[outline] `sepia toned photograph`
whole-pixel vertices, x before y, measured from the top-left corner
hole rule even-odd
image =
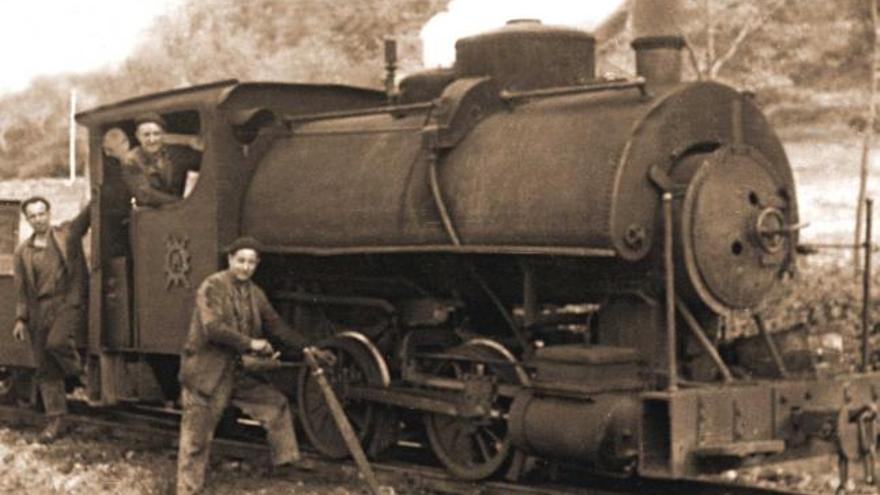
[[[0,82],[0,494],[600,495],[763,495],[876,494],[880,434],[880,279],[874,198],[880,194],[877,94],[880,83],[880,0],[746,0],[9,0],[0,7],[0,38],[6,48]]]

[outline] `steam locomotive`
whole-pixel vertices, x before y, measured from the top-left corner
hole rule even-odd
[[[521,475],[536,459],[602,471],[668,478],[689,477],[713,466],[808,448],[810,438],[832,430],[851,459],[870,450],[880,378],[869,372],[831,377],[786,373],[785,363],[746,379],[736,376],[718,349],[725,314],[757,308],[793,269],[799,222],[795,184],[783,147],[750,95],[716,82],[681,82],[682,38],[661,28],[668,11],[646,2],[633,21],[642,28],[634,46],[638,77],[606,80],[595,75],[595,39],[585,32],[524,21],[458,41],[455,67],[410,75],[392,93],[346,86],[226,81],[140,97],[86,111],[76,117],[90,132],[90,173],[93,198],[89,327],[77,340],[89,362],[89,395],[101,404],[176,400],[178,359],[198,283],[223,265],[219,248],[240,235],[255,236],[268,248],[256,277],[287,321],[339,357],[327,374],[369,455],[378,456],[405,438],[423,439],[450,473],[466,479]],[[116,165],[101,154],[101,136],[115,126],[134,136],[134,117],[145,112],[160,112],[172,133],[198,135],[205,144],[200,169],[190,173],[191,191],[180,202],[157,209],[131,207]],[[322,455],[340,459],[348,454],[313,377],[306,372],[275,377],[294,400],[308,443]],[[17,382],[4,392],[13,393],[31,365],[26,347],[0,331],[0,362]],[[0,315],[11,326],[11,307],[3,306]],[[12,290],[9,274],[0,280],[2,290]],[[769,338],[767,355],[779,354]],[[18,222],[13,209],[5,225]]]

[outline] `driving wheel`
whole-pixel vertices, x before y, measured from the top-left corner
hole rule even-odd
[[[393,434],[397,421],[395,412],[387,407],[351,397],[348,391],[351,386],[387,386],[388,375],[380,356],[371,351],[367,340],[361,336],[361,340],[337,335],[320,347],[334,352],[337,361],[331,366],[323,366],[325,375],[355,432],[368,454],[374,455],[393,443],[396,438]],[[298,395],[297,399],[301,421],[310,444],[320,453],[330,458],[339,459],[347,457],[349,453],[319,386],[310,369],[306,367],[299,376]]]
[[[471,480],[483,479],[493,475],[506,466],[511,455],[511,446],[505,417],[513,399],[494,393],[488,413],[478,417],[459,417],[436,413],[426,414],[425,424],[430,445],[437,458],[455,477]],[[446,378],[463,379],[469,375],[492,380],[499,384],[523,384],[526,379],[522,368],[511,365],[500,364],[500,360],[515,363],[513,356],[501,344],[485,339],[475,339],[453,349],[448,352],[469,360],[448,360],[437,366],[436,373]],[[477,360],[487,360],[483,364]]]

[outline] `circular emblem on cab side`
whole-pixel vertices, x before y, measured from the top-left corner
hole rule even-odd
[[[166,240],[165,272],[166,276],[166,290],[170,290],[176,286],[188,289],[192,287],[189,280],[190,264],[191,256],[188,250],[188,245],[189,239],[185,236],[178,238],[173,235],[169,234]]]

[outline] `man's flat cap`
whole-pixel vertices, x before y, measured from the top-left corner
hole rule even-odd
[[[153,112],[149,112],[139,115],[135,119],[135,128],[139,127],[141,124],[149,122],[156,123],[164,129],[166,128],[166,122],[162,116],[157,113]]]
[[[234,254],[242,249],[251,249],[259,253],[263,251],[263,246],[258,240],[250,236],[246,236],[238,238],[224,248],[223,251],[226,254]]]

